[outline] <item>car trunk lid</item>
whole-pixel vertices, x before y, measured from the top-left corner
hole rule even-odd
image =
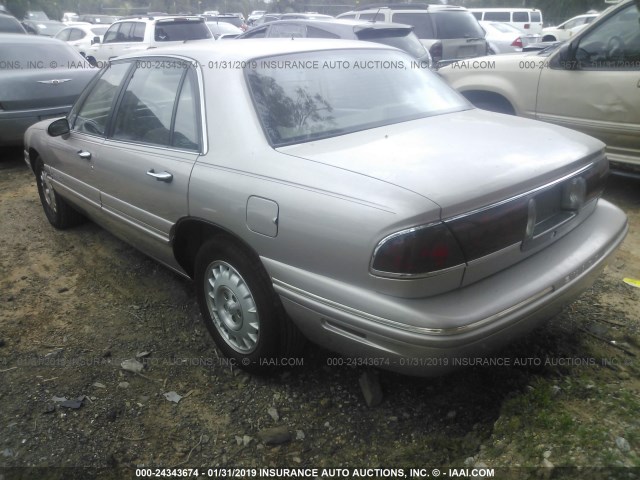
[[[602,150],[602,143],[577,132],[530,120],[472,109],[471,110],[400,123],[327,139],[278,148],[278,151],[366,175],[417,193],[440,205],[443,218],[454,217],[540,187],[589,163],[588,157]],[[495,132],[502,132],[498,138]]]
[[[1,108],[6,111],[41,109],[65,105],[70,105],[75,101],[82,90],[94,76],[98,69],[44,69],[21,70],[12,70],[0,72],[0,82],[3,86],[0,102]]]

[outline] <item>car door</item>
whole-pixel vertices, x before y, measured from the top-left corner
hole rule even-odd
[[[111,111],[129,69],[129,64],[120,64],[104,70],[89,85],[80,99],[74,106],[68,117],[71,130],[69,135],[50,138],[49,145],[51,175],[55,185],[92,213],[99,214],[101,207],[99,188],[95,167],[102,159],[102,151]]]
[[[137,59],[131,77],[118,102],[109,134],[103,149],[104,155],[96,170],[100,180],[100,193],[103,211],[112,221],[115,232],[157,259],[177,269],[170,243],[171,229],[179,219],[188,213],[187,195],[191,170],[201,150],[201,121],[197,74],[193,67],[179,60],[160,57]]]
[[[565,51],[558,51],[550,62],[551,68],[542,69],[539,84],[536,111],[537,119],[556,123],[582,131],[605,142],[610,160],[640,165],[640,111],[638,107],[640,96],[640,17],[637,4],[630,4],[625,8],[619,10],[572,42],[569,50],[575,52],[567,63],[558,60]]]

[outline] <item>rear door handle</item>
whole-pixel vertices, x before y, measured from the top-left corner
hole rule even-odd
[[[90,152],[81,150],[77,152],[77,153],[79,157],[86,160],[90,160],[92,155]]]
[[[156,173],[153,168],[145,173],[150,176],[155,178],[159,181],[170,182],[172,181],[173,176],[171,173],[167,172],[160,172]]]

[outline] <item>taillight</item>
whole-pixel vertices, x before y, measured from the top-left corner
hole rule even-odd
[[[429,52],[432,58],[433,63],[436,64],[442,59],[443,54],[443,50],[442,43],[438,41],[438,42],[434,43],[429,50]]]
[[[469,214],[445,221],[460,243],[467,261],[477,259],[522,241],[525,237],[529,213],[528,205],[529,197],[522,197]]]
[[[530,24],[524,24],[524,29],[530,29]]]
[[[519,37],[512,42],[511,46],[514,47],[521,48],[523,47],[523,43],[521,38]]]
[[[428,274],[466,263],[455,238],[445,224],[442,222],[413,228],[392,234],[381,241],[375,249],[371,264],[371,269],[374,274],[401,276],[415,276]]]

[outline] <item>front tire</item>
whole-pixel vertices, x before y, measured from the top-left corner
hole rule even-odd
[[[80,224],[84,221],[84,217],[72,207],[54,190],[51,178],[44,167],[44,163],[38,155],[35,162],[35,172],[38,191],[41,203],[45,214],[51,225],[58,229],[66,229]]]
[[[218,347],[226,357],[234,360],[236,365],[245,370],[256,373],[263,373],[273,370],[278,358],[291,357],[303,343],[302,336],[286,315],[278,297],[273,290],[269,277],[257,257],[238,245],[231,237],[220,235],[207,242],[200,248],[195,261],[195,278],[198,302],[206,326]]]

